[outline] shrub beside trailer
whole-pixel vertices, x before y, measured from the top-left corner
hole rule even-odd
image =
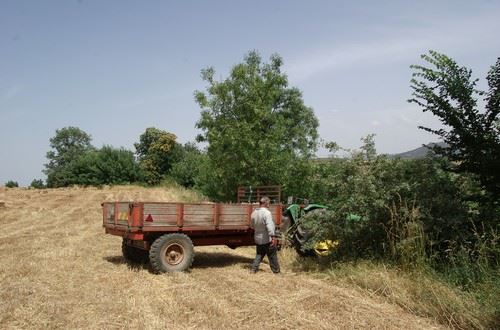
[[[155,202],[103,202],[102,206],[103,214],[103,225],[106,233],[122,237],[122,253],[126,259],[135,262],[150,262],[153,270],[158,273],[184,271],[191,266],[194,259],[194,246],[225,245],[232,248],[255,245],[253,237],[253,231],[250,227],[251,214],[258,205],[239,203],[234,204],[212,203],[177,203]],[[282,204],[274,204],[269,207],[277,228],[280,228],[282,217]]]

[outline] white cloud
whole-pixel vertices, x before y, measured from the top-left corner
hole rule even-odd
[[[365,65],[387,60],[393,61],[409,55],[413,55],[425,46],[425,42],[416,40],[391,40],[387,41],[379,41],[360,44],[343,45],[335,49],[317,51],[313,51],[313,54],[309,54],[304,58],[294,61],[292,61],[287,71],[291,79],[295,82],[303,81],[317,74],[338,69],[345,69],[362,62]]]
[[[296,83],[321,73],[360,66],[389,63],[404,60],[415,60],[416,54],[420,54],[430,49],[463,52],[479,52],[483,49],[498,49],[498,45],[493,41],[497,39],[497,33],[500,29],[500,22],[497,11],[476,16],[459,19],[455,18],[447,21],[429,22],[426,26],[409,29],[402,27],[393,27],[397,31],[378,39],[357,43],[347,43],[331,46],[320,45],[315,49],[308,50],[287,65],[287,71],[291,80]]]

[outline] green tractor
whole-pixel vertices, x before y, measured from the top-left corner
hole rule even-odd
[[[324,205],[318,204],[309,204],[308,199],[288,197],[287,203],[283,209],[283,214],[282,223],[280,227],[280,231],[284,237],[283,238],[302,256],[328,256],[339,242],[329,240],[317,242],[312,249],[304,249],[304,245],[311,236],[304,227],[303,223],[308,221],[313,215],[319,212],[323,212],[328,208]],[[240,186],[237,191],[237,203],[257,203],[263,195],[270,198],[273,204],[277,204],[281,203],[282,198],[280,186]]]
[[[309,204],[308,200],[304,199],[289,197],[287,205],[283,212],[281,231],[287,240],[295,249],[300,256],[328,256],[337,243],[329,240],[317,242],[312,249],[305,249],[304,245],[310,237],[310,235],[304,227],[304,223],[316,213],[323,212],[328,208],[324,205],[318,204]]]

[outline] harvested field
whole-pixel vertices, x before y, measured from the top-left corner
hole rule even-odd
[[[188,191],[172,189],[131,187],[73,188],[46,190],[6,189],[5,207],[0,209],[0,292],[0,328],[83,328],[210,329],[324,329],[347,328],[400,328],[425,329],[442,327],[433,321],[415,316],[376,297],[366,295],[358,290],[333,285],[317,276],[293,271],[290,263],[295,254],[287,249],[281,252],[283,275],[273,275],[267,264],[261,265],[261,272],[255,275],[248,273],[248,267],[254,255],[254,248],[198,247],[192,270],[187,273],[154,275],[147,266],[134,266],[126,263],[121,254],[121,238],[103,233],[100,203],[106,200],[195,201],[200,198]]]

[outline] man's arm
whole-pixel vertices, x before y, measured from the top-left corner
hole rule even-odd
[[[250,224],[250,228],[252,229],[256,229],[254,228],[255,226],[255,211],[253,211],[251,215]]]
[[[275,235],[275,226],[274,221],[273,221],[271,212],[269,211],[270,212],[265,212],[267,213],[265,219],[266,227],[270,238]]]

